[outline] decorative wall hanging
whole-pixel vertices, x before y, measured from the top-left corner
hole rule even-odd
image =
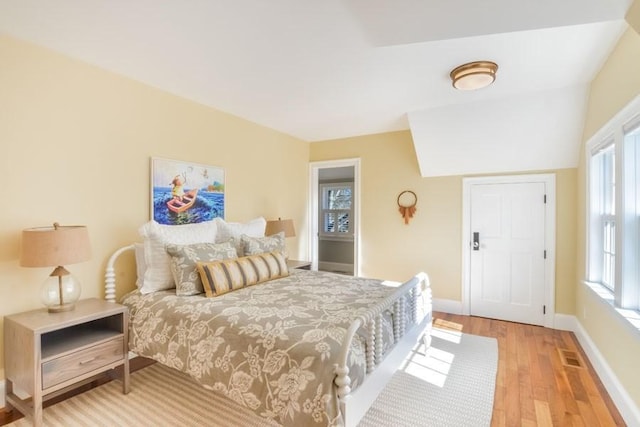
[[[397,202],[401,216],[404,218],[404,223],[407,224],[409,223],[409,219],[412,218],[416,211],[417,196],[414,192],[409,190],[405,190],[398,195]]]
[[[218,167],[158,158],[151,158],[151,218],[161,224],[174,225],[196,223],[212,220],[217,217],[224,218],[225,199],[224,194],[225,188],[224,169]]]

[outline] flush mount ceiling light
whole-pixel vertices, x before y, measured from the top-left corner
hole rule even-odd
[[[460,65],[451,71],[450,75],[454,88],[461,90],[476,90],[490,85],[495,81],[496,73],[498,66],[496,63],[489,61],[476,61]]]

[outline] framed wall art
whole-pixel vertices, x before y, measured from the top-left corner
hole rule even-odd
[[[160,224],[173,225],[197,223],[212,220],[217,217],[224,218],[225,206],[225,178],[224,169],[218,167],[188,162],[151,157],[151,218]]]

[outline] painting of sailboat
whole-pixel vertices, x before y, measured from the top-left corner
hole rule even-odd
[[[224,218],[225,199],[224,194],[224,169],[218,167],[188,162],[151,157],[151,218],[161,224],[172,225],[195,223],[212,220],[217,217]]]

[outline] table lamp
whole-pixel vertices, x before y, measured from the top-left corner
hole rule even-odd
[[[293,220],[289,219],[282,220],[280,217],[278,220],[269,220],[266,224],[265,235],[270,236],[276,234],[280,232],[284,232],[286,237],[295,237],[295,232],[293,222]]]
[[[90,260],[90,243],[86,226],[64,226],[54,223],[52,227],[42,227],[26,229],[22,231],[22,241],[20,261],[20,265],[24,267],[55,267],[41,288],[41,300],[51,313],[69,311],[75,309],[75,302],[79,299],[81,290],[80,285],[77,281],[63,265],[78,263]]]

